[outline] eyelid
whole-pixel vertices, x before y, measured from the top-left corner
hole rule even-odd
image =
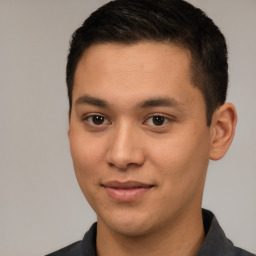
[[[81,119],[82,121],[86,121],[90,126],[96,127],[100,127],[105,126],[111,124],[111,123],[108,117],[107,118],[104,114],[98,113],[91,113],[83,115]],[[107,120],[107,124],[104,123],[102,124],[97,125],[92,123],[93,122],[89,122],[88,119],[93,117],[96,116],[100,116],[104,118],[105,120],[106,122]]]
[[[166,126],[171,122],[175,120],[176,119],[172,116],[166,114],[160,113],[155,113],[147,116],[147,117],[143,123],[145,125],[147,125],[156,128],[162,128]],[[105,115],[104,114],[95,112],[96,113],[92,113],[84,114],[81,118],[82,121],[87,123],[88,126],[97,127],[99,128],[102,127],[112,124],[112,123],[109,118]],[[163,124],[161,125],[150,124],[148,123],[151,118],[155,118],[153,117],[163,117],[165,120]],[[100,116],[104,118],[104,123],[102,124],[95,124],[91,121],[89,121],[89,118],[91,118],[94,116]]]
[[[167,123],[158,126],[153,124],[149,126],[160,128],[163,127],[164,127],[170,123],[170,122],[174,121],[174,117],[172,117],[172,116],[160,113],[155,113],[150,115],[145,119],[144,124],[146,124],[146,123],[150,118],[157,117],[162,117],[166,119],[167,121]]]

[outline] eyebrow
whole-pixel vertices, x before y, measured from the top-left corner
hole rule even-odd
[[[157,107],[161,106],[168,107],[172,107],[180,105],[183,105],[177,101],[173,98],[165,97],[158,97],[156,98],[152,98],[142,102],[138,104],[138,107],[141,108]]]
[[[142,108],[159,107],[163,106],[164,107],[173,107],[178,106],[183,104],[177,101],[173,98],[165,97],[157,97],[155,98],[151,98],[141,102],[137,104],[137,108]],[[75,102],[76,105],[85,104],[91,105],[103,108],[107,108],[110,107],[110,104],[106,101],[102,99],[95,97],[94,97],[87,95],[82,95],[82,96],[78,98]]]
[[[86,95],[82,95],[84,96],[79,97],[75,102],[76,105],[85,104],[91,105],[104,108],[108,107],[110,105],[107,102],[107,101],[94,97],[93,97]]]

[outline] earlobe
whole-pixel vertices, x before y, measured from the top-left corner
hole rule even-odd
[[[237,115],[236,110],[233,104],[229,103],[225,103],[216,110],[213,115],[211,127],[212,131],[212,137],[210,155],[210,159],[213,160],[218,160],[222,158],[224,156],[231,144],[235,133],[235,129],[237,120]]]

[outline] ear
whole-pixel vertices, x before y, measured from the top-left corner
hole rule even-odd
[[[222,158],[225,154],[229,148],[232,142],[235,132],[235,128],[237,120],[237,115],[236,110],[233,104],[229,103],[226,103],[221,106],[214,112],[211,125],[212,137],[210,153],[210,159],[213,160],[218,160]]]

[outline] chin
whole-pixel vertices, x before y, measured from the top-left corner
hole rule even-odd
[[[104,220],[103,221],[104,225],[106,225],[108,229],[109,229],[114,232],[121,235],[131,237],[137,236],[144,235],[148,233],[153,229],[152,226],[152,219],[150,218],[140,218],[139,216],[133,217],[135,216],[120,216],[115,218],[113,214],[112,219]]]
[[[129,237],[133,237],[145,235],[149,233],[151,229],[152,228],[141,225],[129,225],[125,226],[113,226],[111,230],[118,234],[124,236]]]

